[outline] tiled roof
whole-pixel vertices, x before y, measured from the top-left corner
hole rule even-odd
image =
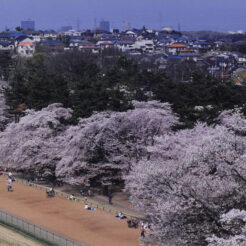
[[[31,42],[25,41],[27,42],[22,42],[17,45],[20,46],[25,46],[23,45],[36,46]]]
[[[182,44],[172,44],[167,47],[171,48],[186,48],[186,45]]]

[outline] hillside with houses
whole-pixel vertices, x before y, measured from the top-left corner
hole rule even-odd
[[[208,73],[212,76],[225,79],[232,78],[235,82],[240,84],[243,81],[237,73],[245,70],[246,62],[246,51],[245,47],[246,39],[245,34],[241,33],[227,34],[219,33],[215,35],[214,33],[204,32],[204,34],[193,32],[179,32],[166,27],[161,30],[151,30],[144,27],[141,29],[134,29],[122,31],[115,29],[111,32],[100,30],[92,30],[78,31],[73,29],[65,31],[34,31],[30,30],[8,31],[0,32],[0,52],[10,52],[12,57],[20,56],[23,57],[31,57],[36,52],[46,52],[54,54],[61,53],[68,51],[77,51],[89,54],[107,57],[124,54],[130,58],[137,60],[139,66],[150,71],[167,71],[172,66],[180,67],[183,64],[189,63],[189,66]],[[191,80],[192,74],[186,74],[184,70],[182,75],[175,75],[181,76],[184,81]]]

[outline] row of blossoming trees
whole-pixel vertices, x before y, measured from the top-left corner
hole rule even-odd
[[[243,210],[246,206],[246,120],[238,110],[222,112],[218,118],[219,124],[211,126],[199,123],[192,129],[173,131],[172,126],[178,123],[178,119],[173,113],[169,104],[154,101],[146,102],[135,102],[133,104],[135,108],[126,112],[107,112],[95,113],[90,118],[81,119],[77,125],[66,124],[72,115],[72,110],[63,108],[61,104],[52,104],[40,111],[27,111],[26,116],[22,117],[18,123],[10,123],[0,135],[0,165],[20,171],[38,174],[51,179],[57,179],[70,184],[89,184],[96,183],[102,185],[114,184],[118,182],[125,182],[125,189],[132,194],[134,205],[144,211],[148,220],[154,224],[154,234],[147,239],[154,241],[154,245],[166,243],[168,245],[242,245],[246,243],[246,239],[243,233],[246,216]]]

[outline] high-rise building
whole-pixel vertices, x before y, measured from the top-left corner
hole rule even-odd
[[[29,30],[30,29],[31,30],[35,30],[35,21],[28,19],[30,20],[22,21],[21,22],[21,28],[25,30]]]
[[[100,29],[104,31],[110,32],[110,23],[111,22],[107,21],[102,20],[101,22],[100,20]]]

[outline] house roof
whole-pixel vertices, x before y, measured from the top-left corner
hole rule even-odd
[[[7,41],[0,41],[0,45],[4,47],[6,47],[12,44],[11,42]]]
[[[171,48],[186,48],[186,45],[182,44],[172,44],[167,47]]]
[[[23,46],[27,45],[31,46],[35,46],[32,42],[26,41],[19,43],[18,46]]]
[[[99,42],[98,45],[110,45],[114,44],[110,41],[102,41],[104,42]]]
[[[94,46],[82,46],[81,49],[98,49],[100,47]]]
[[[194,43],[194,44],[199,45],[206,45],[210,44],[206,41],[200,40],[195,42]]]
[[[131,41],[118,41],[117,44],[120,45],[128,45],[126,44],[132,45],[135,43]]]
[[[11,37],[12,37],[16,38],[22,36],[28,37],[27,36],[27,35],[21,32],[13,32],[8,35]]]
[[[181,60],[183,58],[180,56],[176,56],[170,55],[166,58],[170,59],[174,59]]]
[[[179,52],[181,53],[193,53],[194,50],[192,49],[185,49],[181,51]]]
[[[180,53],[180,56],[183,57],[200,57],[200,55],[196,53]]]

